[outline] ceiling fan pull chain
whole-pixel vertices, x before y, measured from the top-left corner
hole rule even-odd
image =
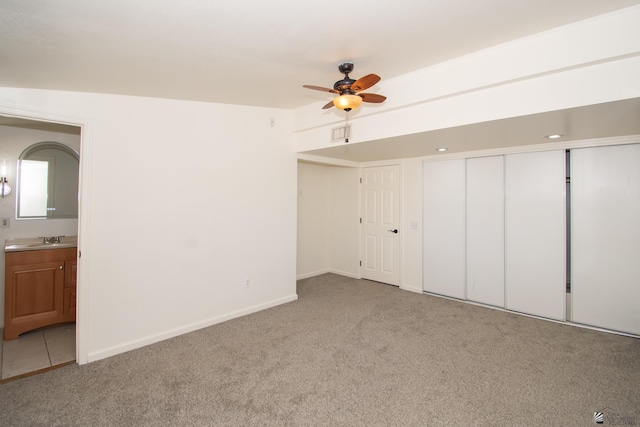
[[[345,114],[345,143],[348,143],[349,141],[349,136],[350,130],[348,122],[349,111],[346,111]]]

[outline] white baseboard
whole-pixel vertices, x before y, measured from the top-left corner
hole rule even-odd
[[[338,270],[332,269],[324,269],[309,273],[304,274],[296,276],[296,280],[300,280],[321,275],[323,274],[330,273],[352,278],[358,279],[362,278],[358,274],[346,272]],[[422,292],[422,290],[419,291]]]
[[[145,337],[140,339],[128,342],[89,353],[88,358],[89,363],[139,348],[168,339],[191,332],[233,319],[257,312],[299,299],[296,293],[285,297],[218,316],[206,320]]]
[[[328,269],[324,269],[320,270],[308,273],[301,274],[296,276],[296,280],[300,280],[308,278],[313,277],[330,272],[330,270]]]
[[[354,273],[351,273],[343,271],[330,269],[329,272],[335,274],[339,275],[356,279],[360,279],[361,278],[358,274]]]
[[[400,289],[411,292],[423,294],[423,290],[422,287],[418,287],[405,284],[401,284],[400,287]]]

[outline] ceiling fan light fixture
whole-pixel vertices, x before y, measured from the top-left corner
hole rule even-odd
[[[347,112],[358,108],[363,102],[370,103],[381,103],[385,101],[387,97],[373,93],[361,93],[376,84],[382,78],[375,74],[368,74],[356,80],[349,77],[349,73],[353,70],[353,63],[344,63],[339,66],[339,71],[344,74],[344,78],[338,81],[333,85],[333,89],[311,85],[303,85],[303,87],[310,89],[328,92],[338,95],[321,108],[326,109],[334,107]]]
[[[362,103],[362,99],[360,96],[351,94],[345,94],[334,98],[333,101],[334,106],[340,109],[345,111],[349,111],[353,109],[357,109]]]

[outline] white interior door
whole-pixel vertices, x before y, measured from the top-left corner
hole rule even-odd
[[[636,334],[640,334],[640,257],[640,150],[640,144],[587,148],[571,150],[572,246],[572,281],[571,285],[573,321],[580,323]]]
[[[423,291],[435,293],[461,299],[465,297],[465,159],[460,159],[424,162],[423,173],[423,258]]]
[[[504,260],[505,256],[504,239],[504,156],[489,156],[491,157],[472,158],[466,160],[466,225],[467,230],[466,241],[466,296],[468,300],[500,307],[504,307]]]
[[[400,186],[400,167],[396,165],[388,166],[363,168],[362,179],[362,256],[361,277],[367,279],[399,286],[400,278],[399,268],[400,264],[400,200],[399,196]]]
[[[565,158],[563,149],[533,153],[513,154],[505,156],[505,189],[506,299],[506,309],[564,321],[566,301],[566,249]]]

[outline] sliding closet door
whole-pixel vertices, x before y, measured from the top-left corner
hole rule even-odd
[[[504,156],[494,156],[490,157],[466,159],[466,263],[467,267],[466,280],[466,296],[468,300],[496,306],[504,307]]]
[[[565,250],[566,245],[565,200],[565,169],[564,150],[506,155],[505,160],[506,285],[506,309],[564,321],[566,301]]]
[[[424,162],[423,204],[424,255],[423,270],[423,291],[431,292],[457,298],[464,298],[465,278],[465,160],[462,159]]]
[[[572,244],[572,296],[573,322],[581,323],[640,335],[640,144],[587,148],[571,150]]]

